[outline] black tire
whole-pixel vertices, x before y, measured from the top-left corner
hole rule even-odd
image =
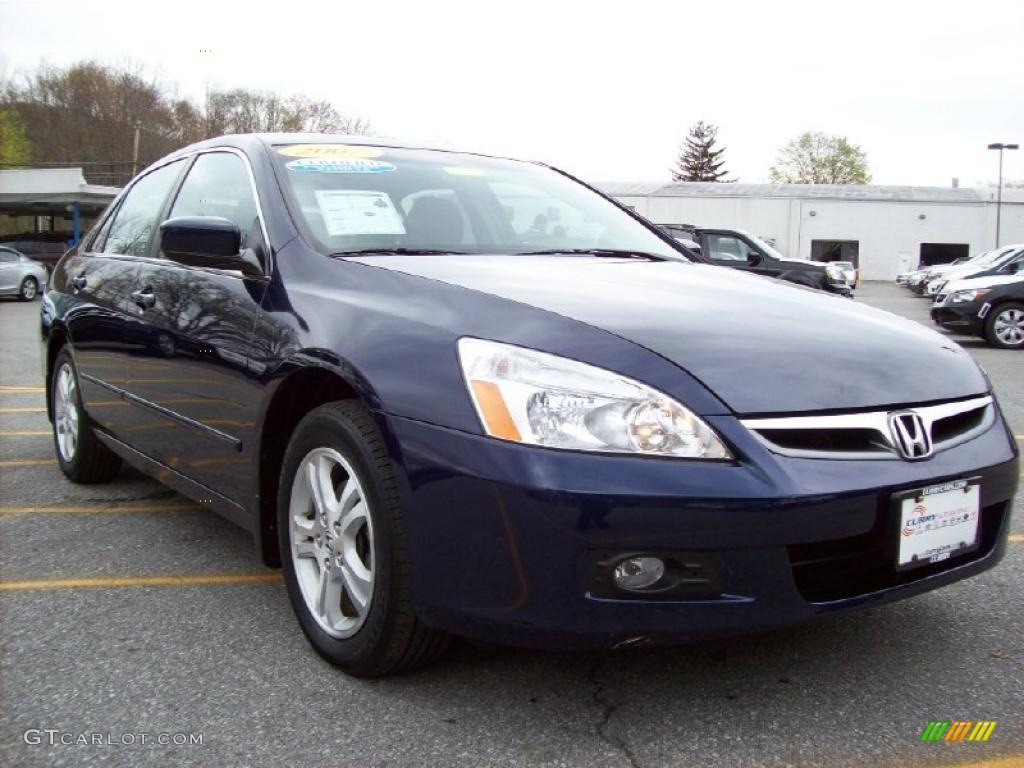
[[[117,474],[121,465],[120,458],[100,442],[93,429],[90,421],[82,406],[75,366],[68,348],[64,346],[58,354],[54,365],[50,389],[50,394],[54,417],[53,424],[54,450],[62,472],[72,481],[79,484],[98,484],[110,482]],[[75,447],[70,458],[65,456],[61,448],[58,436],[58,384],[61,372],[67,365],[75,384],[71,405],[77,412],[78,433]]]
[[[410,574],[403,533],[402,515],[397,482],[384,441],[370,414],[357,401],[339,401],[319,407],[305,416],[297,426],[289,442],[282,465],[277,503],[280,554],[287,590],[300,625],[312,645],[321,656],[351,675],[366,678],[382,677],[399,673],[430,663],[442,655],[450,643],[450,635],[422,625],[413,611],[410,594]],[[341,638],[328,634],[309,610],[299,584],[290,538],[290,507],[293,483],[304,458],[317,448],[327,448],[337,452],[350,464],[363,488],[373,528],[372,554],[374,567],[372,596],[363,622],[352,636]]]
[[[989,344],[996,347],[1006,349],[1024,349],[1024,335],[1019,335],[1019,339],[1015,341],[1008,341],[998,335],[996,331],[996,325],[1000,318],[1005,322],[1011,313],[1023,313],[1017,315],[1018,319],[1024,312],[1024,303],[1016,302],[1007,302],[991,308],[985,320],[984,335]]]
[[[34,277],[30,276],[24,278],[19,288],[18,299],[26,302],[33,301],[39,294],[39,283]]]

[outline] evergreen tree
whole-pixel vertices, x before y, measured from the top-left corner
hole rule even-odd
[[[718,129],[714,124],[699,121],[690,127],[688,135],[680,150],[675,166],[672,170],[673,181],[692,181],[715,182],[723,181],[728,172],[723,167],[725,162],[722,158],[725,148],[715,149]]]

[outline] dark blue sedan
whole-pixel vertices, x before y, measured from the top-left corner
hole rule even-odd
[[[532,163],[355,138],[267,135],[227,137],[184,148],[142,172],[55,270],[42,311],[45,376],[57,458],[75,483],[109,482],[125,461],[250,530],[262,563],[282,567],[298,620],[317,652],[354,675],[380,676],[410,668],[440,656],[453,635],[538,647],[615,647],[763,628],[918,594],[993,567],[1003,553],[1019,471],[1017,451],[984,373],[958,345],[919,325],[821,292],[688,260],[668,235],[561,171]]]

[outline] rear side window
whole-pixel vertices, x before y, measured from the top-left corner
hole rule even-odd
[[[141,256],[145,255],[163,205],[182,167],[181,161],[176,161],[153,171],[137,181],[128,192],[115,216],[103,248],[105,253]]]
[[[205,216],[225,218],[238,226],[244,244],[249,233],[258,226],[257,207],[245,162],[238,155],[222,152],[201,154],[193,165],[180,190],[170,213],[170,218]]]

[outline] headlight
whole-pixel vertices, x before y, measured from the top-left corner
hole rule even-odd
[[[845,275],[842,269],[832,264],[826,264],[826,274],[830,281],[837,282],[845,282]]]
[[[967,289],[954,292],[951,296],[951,303],[964,303],[971,302],[986,295],[991,292],[991,288],[982,288],[978,289]]]
[[[465,337],[458,342],[459,358],[468,389],[487,435],[519,443],[563,449],[711,459],[732,459],[732,455],[717,435],[696,415],[664,394],[624,376],[580,362],[516,346]]]

